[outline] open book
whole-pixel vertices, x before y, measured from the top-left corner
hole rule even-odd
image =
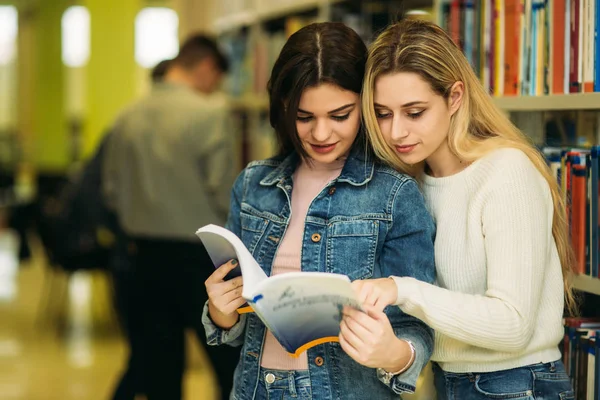
[[[297,357],[309,348],[327,342],[338,341],[341,312],[344,304],[361,309],[347,276],[339,274],[315,272],[293,272],[268,277],[240,239],[229,230],[215,225],[207,225],[198,230],[196,234],[202,241],[216,269],[233,258],[239,261],[239,268],[234,269],[228,278],[243,275],[243,289],[242,296],[253,310],[284,348],[293,356]]]

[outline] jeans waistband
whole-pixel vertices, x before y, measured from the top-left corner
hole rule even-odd
[[[532,364],[506,370],[502,370],[487,372],[480,372],[456,373],[445,371],[440,367],[438,363],[433,362],[432,367],[434,372],[443,373],[448,378],[452,377],[459,378],[466,378],[477,375],[490,374],[496,374],[501,373],[505,374],[513,371],[525,369],[534,372],[546,372],[550,373],[561,372],[565,372],[565,368],[561,360],[557,360],[552,362]]]
[[[309,387],[311,386],[309,373],[308,370],[277,370],[267,369],[260,367],[260,381],[267,389],[276,388],[289,388],[290,392],[294,393],[297,388],[305,387]]]

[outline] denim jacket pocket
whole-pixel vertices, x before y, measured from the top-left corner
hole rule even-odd
[[[254,250],[264,234],[268,224],[267,220],[263,218],[252,215],[243,211],[240,213],[241,227],[241,239],[246,245],[250,253],[254,253]]]
[[[377,246],[379,221],[373,220],[352,220],[350,221],[344,221],[334,222],[330,224],[328,230],[327,253],[327,272],[338,273],[346,275],[352,280],[369,278],[372,277]],[[352,255],[361,255],[358,259]]]

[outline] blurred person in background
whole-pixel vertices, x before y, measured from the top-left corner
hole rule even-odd
[[[200,227],[210,223],[223,224],[226,216],[230,189],[237,173],[235,166],[234,136],[226,127],[228,111],[224,104],[210,95],[215,92],[228,68],[228,61],[211,38],[197,34],[184,42],[177,57],[169,62],[161,82],[155,82],[150,93],[124,111],[113,124],[107,144],[103,170],[103,191],[107,204],[115,211],[128,239],[130,285],[125,288],[121,285],[121,297],[125,296],[128,303],[126,328],[131,352],[128,366],[115,391],[114,400],[133,400],[136,394],[145,393],[149,400],[161,399],[176,400],[182,398],[182,381],[185,368],[185,347],[184,332],[187,327],[194,329],[201,343],[205,345],[201,316],[207,296],[203,283],[214,270],[211,260],[194,232]],[[204,346],[214,368],[223,398],[227,398],[232,386],[233,372],[239,356],[239,349]]]
[[[150,76],[151,80],[153,84],[162,82],[168,70],[169,66],[169,65],[172,60],[166,59],[157,63],[151,71]]]

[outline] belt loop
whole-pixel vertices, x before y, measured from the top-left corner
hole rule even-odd
[[[550,372],[556,372],[556,366],[555,362],[551,362],[550,365]]]
[[[295,376],[294,371],[288,371],[288,380],[289,390],[292,397],[296,397],[297,396],[295,380]]]

